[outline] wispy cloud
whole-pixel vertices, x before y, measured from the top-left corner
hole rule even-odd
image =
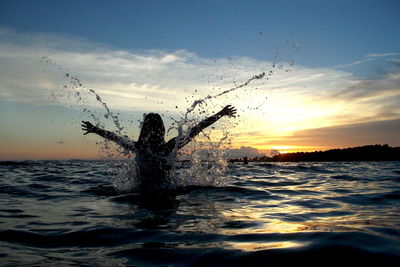
[[[250,77],[271,67],[271,62],[261,62],[247,58],[223,59],[205,59],[183,50],[169,52],[159,51],[131,52],[118,50],[94,44],[78,39],[65,39],[65,36],[39,35],[20,35],[14,32],[3,30],[0,38],[1,76],[0,92],[3,98],[9,100],[27,102],[48,102],[49,91],[61,88],[69,82],[63,75],[67,73],[73,77],[77,76],[86,88],[93,88],[116,108],[123,109],[129,109],[133,106],[146,109],[149,103],[159,102],[165,104],[185,103],[185,97],[191,97],[196,90],[196,97],[203,97],[213,92],[224,89],[246,80]],[[43,55],[49,59],[43,65],[40,60]],[[61,89],[55,93],[66,94]]]
[[[396,52],[392,53],[371,53],[367,54],[367,57],[381,57],[396,56],[400,55],[400,52]]]
[[[255,81],[248,86],[219,98],[209,100],[208,107],[210,113],[226,104],[233,104],[239,108],[239,123],[235,132],[244,132],[265,133],[257,136],[258,143],[290,132],[313,128],[346,125],[352,123],[396,119],[400,118],[400,70],[394,67],[379,79],[367,79],[358,77],[336,66],[329,68],[312,68],[288,63],[265,61],[244,57],[220,58],[202,58],[195,54],[185,50],[171,51],[131,51],[121,50],[70,36],[32,33],[20,33],[7,29],[0,29],[0,95],[2,100],[44,105],[55,105],[59,103],[49,97],[53,94],[60,103],[75,106],[84,104],[90,107],[95,106],[100,107],[93,96],[87,93],[84,88],[93,88],[113,110],[132,111],[165,111],[183,112],[189,107],[193,100],[217,94],[246,81],[256,74],[266,72],[266,78]],[[341,66],[343,67],[385,57],[395,67],[399,53],[370,54],[358,61]],[[78,77],[83,86],[78,88],[72,88],[71,77]],[[73,92],[80,91],[81,101]],[[47,57],[50,61],[40,62],[43,56]]]
[[[364,58],[350,63],[337,65],[336,65],[332,67],[339,68],[344,68],[353,66],[361,64],[382,58],[388,57],[399,56],[400,54],[400,52],[395,52],[391,53],[370,53],[366,55],[365,56]]]

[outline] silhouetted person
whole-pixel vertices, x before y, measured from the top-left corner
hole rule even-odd
[[[174,137],[166,143],[164,139],[165,131],[164,123],[160,115],[155,113],[147,114],[144,119],[138,141],[134,142],[126,138],[121,137],[112,132],[101,129],[93,125],[87,121],[82,121],[82,130],[87,131],[83,134],[94,133],[108,140],[115,142],[126,150],[134,152],[136,156],[140,186],[140,190],[151,190],[155,188],[162,188],[168,183],[169,173],[171,166],[167,158],[174,151],[183,147],[187,144],[204,129],[217,121],[224,116],[234,117],[236,113],[236,109],[232,106],[228,105],[219,112],[212,116],[202,121],[190,130],[188,137],[184,138]]]
[[[248,164],[248,159],[249,158],[245,157],[243,159],[243,164]]]

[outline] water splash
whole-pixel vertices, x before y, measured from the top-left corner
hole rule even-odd
[[[238,85],[234,82],[235,86],[218,93],[195,100],[195,94],[191,95],[193,99],[186,111],[179,119],[173,119],[173,124],[166,132],[177,131],[177,141],[173,152],[165,159],[171,164],[172,168],[170,172],[170,187],[175,187],[193,185],[217,185],[225,183],[222,178],[227,166],[225,155],[231,144],[231,135],[229,130],[222,127],[222,135],[217,141],[213,140],[211,133],[206,131],[202,132],[200,137],[193,140],[182,150],[178,150],[178,144],[189,139],[190,129],[200,122],[197,115],[207,114],[209,105],[213,106],[211,101],[218,98],[232,93],[249,85],[253,80],[269,79],[272,75],[274,71],[270,70],[253,76],[246,81]],[[120,136],[128,137],[123,132],[124,128],[117,114],[113,113],[108,105],[95,90],[84,86],[77,76],[71,75],[69,71],[66,71],[67,85],[63,85],[62,90],[55,90],[52,95],[54,99],[59,100],[65,97],[72,98],[81,106],[82,112],[92,118],[96,126],[105,129],[105,125],[102,121],[101,116],[97,115],[89,105],[89,98],[94,98],[101,106],[105,110],[104,119],[110,119],[116,128],[115,132]],[[118,192],[128,192],[134,190],[140,183],[140,178],[138,174],[138,160],[135,153],[130,153],[120,148],[118,152],[125,156],[125,159],[121,161],[121,166],[117,171],[117,175],[113,176],[112,184]],[[107,140],[97,143],[101,145],[106,158],[111,158],[115,155]],[[58,71],[63,71],[62,67],[51,60],[47,57],[43,57],[42,62],[48,65],[57,66]],[[282,68],[274,63],[272,67]]]
[[[191,107],[187,109],[186,115],[190,113],[195,109],[197,105],[204,103],[206,100],[219,97],[226,94],[234,91],[243,87],[247,86],[252,81],[256,79],[261,79],[266,76],[264,71],[262,74],[256,75],[249,79],[244,83],[227,90],[224,91],[213,96],[209,95],[206,97],[202,99],[196,100],[192,103]]]
[[[137,167],[137,163],[135,159],[135,154],[132,154],[134,155],[130,157],[122,161],[121,160],[121,165],[117,170],[116,174],[112,177],[112,181],[111,181],[113,186],[116,190],[117,192],[122,193],[132,192],[140,183],[140,181],[138,175]]]
[[[101,97],[92,89],[89,89],[89,92],[93,93],[95,96],[97,101],[102,104],[102,105],[106,111],[106,113],[104,116],[107,120],[110,116],[111,117],[114,124],[117,128],[117,132],[120,136],[124,127],[121,126],[120,123],[118,116],[113,114],[110,110],[106,103],[102,101]]]
[[[78,107],[82,112],[82,113],[91,118],[94,123],[94,125],[100,128],[105,128],[105,124],[100,117],[107,119],[111,119],[115,128],[115,132],[119,135],[127,138],[123,131],[124,129],[118,116],[119,114],[114,114],[108,106],[106,102],[104,102],[98,93],[94,89],[86,87],[80,80],[77,75],[72,75],[70,71],[46,56],[41,57],[41,63],[52,67],[56,67],[58,72],[63,72],[64,80],[63,85],[59,88],[54,88],[50,93],[51,99],[61,104],[66,104],[66,101],[71,101],[72,99],[73,104],[69,104],[70,109]],[[111,146],[110,141],[104,139],[95,143],[101,147],[101,156],[108,159],[112,159],[115,155],[115,153]],[[90,103],[93,99],[102,106],[105,112],[101,115],[93,109]],[[128,152],[118,147],[117,148],[117,153],[120,154],[127,155]]]

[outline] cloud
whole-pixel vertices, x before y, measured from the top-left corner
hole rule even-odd
[[[333,66],[336,68],[345,68],[361,64],[379,59],[380,58],[388,57],[399,56],[400,54],[399,52],[396,52],[392,53],[371,53],[367,54],[364,58],[350,63],[338,65]]]
[[[65,144],[65,142],[61,140],[56,143],[58,144]]]
[[[377,58],[386,58],[392,68],[379,78],[370,79],[360,77],[337,67],[313,68],[282,62],[263,61],[245,57],[217,58],[203,58],[187,50],[167,51],[154,50],[146,51],[128,51],[92,42],[86,39],[69,36],[38,33],[21,33],[0,27],[0,96],[2,100],[39,105],[65,105],[78,108],[85,107],[101,109],[101,105],[87,89],[94,89],[113,111],[131,112],[140,111],[140,113],[152,111],[182,115],[194,100],[216,95],[245,82],[255,75],[265,72],[266,77],[223,96],[206,100],[206,106],[196,114],[204,117],[217,111],[226,104],[231,104],[237,107],[239,116],[235,121],[236,125],[235,133],[253,132],[253,137],[241,135],[242,144],[265,143],[306,129],[339,126],[383,120],[394,120],[400,118],[400,70],[397,66],[399,53],[369,54],[357,64]]]
[[[149,105],[159,103],[169,108],[177,103],[191,104],[192,99],[184,99],[194,95],[198,98],[202,98],[230,87],[234,87],[236,83],[244,82],[253,76],[271,67],[271,62],[262,62],[247,58],[219,59],[205,59],[187,51],[181,50],[171,52],[157,51],[134,52],[118,50],[93,43],[83,39],[42,34],[20,34],[15,32],[3,30],[0,35],[1,80],[0,91],[2,98],[11,101],[46,104],[50,93],[64,97],[63,101],[74,105],[74,100],[64,96],[72,93],[62,86],[72,87],[69,79],[64,76],[67,72],[72,77],[77,77],[84,88],[93,88],[114,108],[127,110],[132,108],[147,109]],[[40,60],[44,55],[46,60]]]
[[[396,56],[400,55],[400,53],[396,52],[397,53],[371,53],[367,54],[367,57],[381,57]]]
[[[400,119],[395,120],[388,120],[340,126],[304,130],[293,133],[293,135],[280,140],[275,140],[270,144],[280,144],[297,146],[299,145],[304,146],[328,148],[335,148],[366,145],[371,144],[388,144],[392,146],[400,146]]]

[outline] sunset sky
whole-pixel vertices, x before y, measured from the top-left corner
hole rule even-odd
[[[191,1],[74,1],[35,1],[1,0],[0,8],[0,160],[86,158],[99,158],[99,138],[92,135],[83,136],[80,127],[80,120],[93,120],[92,113],[111,130],[116,130],[110,117],[106,118],[106,110],[89,89],[93,89],[120,120],[124,133],[137,140],[142,113],[157,112],[162,113],[167,127],[183,116],[194,100],[216,95],[244,83],[255,75],[266,73],[264,79],[254,80],[246,86],[206,101],[202,108],[189,115],[200,118],[213,114],[229,103],[238,108],[238,118],[222,118],[214,130],[217,137],[224,128],[232,133],[232,148],[252,147],[263,153],[275,148],[281,152],[321,150],[375,144],[400,145],[400,1],[392,0],[329,1],[321,0],[264,1],[213,0]]]

